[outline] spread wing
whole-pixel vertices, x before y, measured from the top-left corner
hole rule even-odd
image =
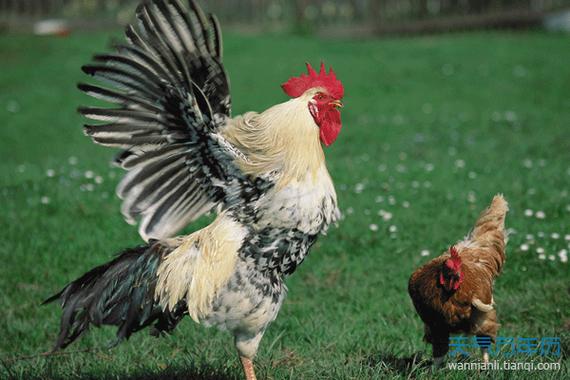
[[[230,99],[228,81],[222,63],[221,37],[217,21],[212,14],[207,18],[193,0],[186,9],[176,0],[144,1],[136,10],[137,24],[128,26],[126,30],[127,43],[116,45],[116,53],[95,56],[92,63],[83,67],[83,71],[97,79],[102,85],[80,84],[79,88],[89,95],[113,104],[115,108],[83,107],[79,112],[98,123],[85,125],[85,131],[96,143],[123,149],[115,161],[128,171],[117,188],[118,196],[123,200],[122,213],[130,223],[140,222],[139,233],[144,239],[169,237],[194,220],[220,203],[227,208],[250,202],[256,195],[259,184],[246,176],[239,170],[233,159],[242,154],[217,132],[230,116]]]

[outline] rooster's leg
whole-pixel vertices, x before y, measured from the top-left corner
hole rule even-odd
[[[243,368],[246,380],[256,380],[256,377],[254,369],[253,362],[251,359],[241,356],[240,357],[240,358]]]
[[[238,352],[243,368],[246,380],[256,380],[256,378],[253,364],[253,360],[258,349],[259,343],[263,335],[263,331],[256,334],[239,334],[235,336],[235,340],[236,348]]]

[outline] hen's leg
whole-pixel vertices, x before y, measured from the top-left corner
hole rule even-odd
[[[488,347],[481,347],[481,350],[483,361],[485,364],[489,363],[489,358]]]
[[[477,322],[479,323],[475,325],[475,332],[477,335],[477,340],[481,349],[482,357],[484,363],[489,363],[489,354],[488,352],[491,345],[495,340],[500,326],[497,321],[496,311],[492,310],[491,312],[485,313],[479,319]]]
[[[425,340],[432,344],[433,363],[435,367],[440,367],[443,363],[445,356],[449,350],[449,331],[439,331],[435,328],[431,327],[431,328],[426,325],[425,328]]]

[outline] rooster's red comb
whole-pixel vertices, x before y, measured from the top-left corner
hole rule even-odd
[[[309,89],[317,87],[323,87],[334,99],[341,99],[344,94],[344,89],[342,83],[337,78],[331,66],[329,69],[329,73],[326,73],[325,65],[322,61],[318,75],[308,62],[307,64],[306,62],[308,74],[302,74],[298,77],[293,77],[281,86],[285,93],[291,97],[295,98],[300,96]]]

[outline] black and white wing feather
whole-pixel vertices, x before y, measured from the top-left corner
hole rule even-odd
[[[176,0],[144,1],[137,9],[137,26],[129,25],[126,30],[127,43],[117,45],[115,53],[95,56],[92,63],[83,67],[83,71],[98,80],[102,85],[80,84],[79,88],[91,96],[114,104],[115,108],[82,107],[80,111],[84,116],[97,122],[85,126],[85,132],[97,143],[124,149],[117,157],[117,163],[128,171],[117,188],[118,196],[123,200],[122,213],[130,223],[140,222],[139,234],[146,240],[153,238],[162,239],[173,235],[186,225],[219,204],[230,207],[245,203],[255,196],[257,183],[240,172],[234,161],[239,152],[217,132],[230,116],[230,98],[228,81],[222,63],[221,38],[217,21],[212,14],[207,18],[193,0],[187,9]]]

